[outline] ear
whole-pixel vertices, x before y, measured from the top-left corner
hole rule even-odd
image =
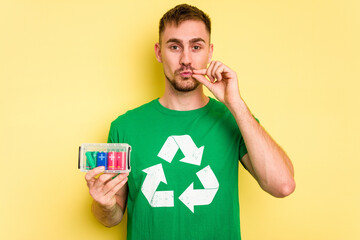
[[[213,44],[210,44],[209,52],[208,63],[208,65],[211,61],[213,53]]]
[[[156,43],[154,47],[156,58],[158,62],[162,63],[161,50],[161,48],[160,43]]]

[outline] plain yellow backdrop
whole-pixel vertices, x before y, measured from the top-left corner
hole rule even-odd
[[[157,40],[158,22],[164,12],[182,1],[153,1],[37,0],[0,0],[0,105],[1,109],[0,126],[1,173],[0,178],[0,239],[126,239],[126,220],[116,227],[109,229],[101,226],[90,213],[91,200],[84,179],[84,174],[77,169],[78,145],[87,142],[105,142],[111,121],[124,112],[160,96],[164,90],[162,68],[155,58],[153,48]],[[276,199],[264,192],[244,169],[239,169],[242,238],[246,240],[360,239],[360,208],[359,171],[360,166],[359,135],[360,39],[360,1],[311,0],[237,1],[233,0],[211,1],[188,1],[210,14],[213,24],[214,59],[222,61],[237,72],[242,95],[251,110],[292,159],[295,169],[297,188],[293,195],[284,199]]]

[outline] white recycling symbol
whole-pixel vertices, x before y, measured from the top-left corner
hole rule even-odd
[[[194,214],[194,206],[209,205],[213,200],[218,190],[219,186],[218,180],[209,165],[196,173],[197,176],[205,189],[194,189],[192,182],[187,189],[179,196],[179,200],[182,201]],[[174,207],[174,191],[156,191],[161,181],[166,184],[167,183],[164,171],[161,163],[142,170],[147,174],[142,186],[141,190],[151,206],[154,207]],[[204,149],[204,146],[197,148],[191,137],[188,135],[183,135],[179,136],[169,136],[158,154],[159,157],[168,162],[171,163],[179,148],[181,150],[185,157],[179,161],[186,163],[200,166]]]

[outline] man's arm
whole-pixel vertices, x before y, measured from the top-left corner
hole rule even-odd
[[[258,122],[254,118],[243,101],[228,107],[235,118],[245,142],[247,148],[248,154],[245,154],[241,160],[247,169],[265,191],[276,197],[283,197],[287,196],[293,192],[295,188],[294,174],[294,170],[291,162],[287,155]]]
[[[294,172],[292,164],[290,160],[284,151],[280,147],[254,118],[240,95],[236,73],[222,63],[217,61],[212,61],[207,69],[193,70],[193,77],[206,86],[214,95],[217,99],[226,105],[233,115],[244,139],[248,154],[245,154],[241,160],[247,169],[265,191],[276,197],[284,197],[292,193],[295,189]],[[210,79],[208,80],[204,77],[206,76]]]
[[[118,175],[114,174],[103,174],[96,178],[100,174],[104,171],[104,167],[98,167],[90,171],[85,175],[85,179],[89,188],[90,195],[93,196],[92,211],[97,220],[107,227],[111,227],[116,225],[120,223],[123,217],[123,214],[125,210],[128,192],[127,179],[128,173],[123,173]]]

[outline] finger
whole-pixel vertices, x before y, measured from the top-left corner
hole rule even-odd
[[[100,176],[99,177],[95,183],[95,187],[98,188],[104,188],[105,184],[111,180],[115,175],[116,177],[116,174],[115,174],[105,173],[107,174],[103,174]]]
[[[110,182],[108,183],[104,189],[105,198],[106,197],[110,197],[110,198],[115,195],[128,180],[128,174],[124,175],[120,175],[118,176]]]
[[[227,66],[223,64],[222,63],[221,69],[222,67],[221,74],[222,78],[231,78],[236,77],[236,73],[234,71]],[[234,72],[235,73],[235,77],[234,74]]]
[[[205,75],[207,70],[208,69],[194,69],[193,72],[194,74],[198,74]]]
[[[108,204],[114,202],[116,203],[116,199],[115,196],[120,189],[124,187],[124,184],[125,186],[127,182],[127,178],[125,179],[117,185],[110,191],[105,195],[102,197],[102,201]]]
[[[99,166],[101,167],[97,167],[87,172],[86,176],[85,174],[85,179],[89,184],[89,182],[93,182],[97,179],[94,178],[101,173],[105,171],[105,167],[103,166]]]
[[[207,69],[206,74],[212,83],[215,82],[215,78],[213,77],[212,73],[214,66],[216,63],[217,62],[213,61],[211,62],[210,63],[210,64]]]
[[[109,191],[120,182],[123,180],[123,179],[128,177],[128,173],[124,173],[120,174],[115,177],[111,180],[107,182],[103,189],[104,193],[105,194]]]
[[[226,69],[226,65],[225,67],[222,63],[222,65],[220,65],[215,74],[216,74],[217,77],[219,81],[223,80],[227,71]]]
[[[204,77],[204,75],[197,74],[193,74],[192,77],[204,85],[210,90],[211,88],[212,83],[210,82],[209,81],[209,80]]]
[[[110,199],[110,198],[115,196],[119,191],[121,189],[127,184],[128,180],[127,176],[126,178],[125,178],[113,188],[104,196],[109,199]]]
[[[222,79],[221,72],[221,66],[223,65],[222,63],[217,61],[214,65],[212,72],[213,79],[214,78],[215,78],[219,81],[223,80]]]

